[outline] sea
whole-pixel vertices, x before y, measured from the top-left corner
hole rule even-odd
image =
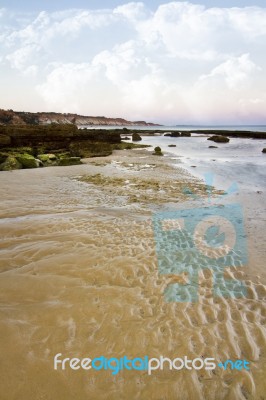
[[[176,130],[178,131],[181,130],[186,130],[190,131],[195,130],[239,130],[243,131],[244,130],[251,131],[266,132],[266,125],[183,125],[165,126],[161,125],[145,126],[141,125],[131,126],[103,125],[96,126],[94,125],[86,125],[79,128],[96,129],[121,129],[125,128],[139,130],[151,130],[166,131],[164,132]]]

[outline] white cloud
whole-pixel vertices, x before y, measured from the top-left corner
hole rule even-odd
[[[32,63],[33,59],[37,56],[38,51],[40,51],[40,46],[39,46],[35,44],[30,44],[23,47],[22,47],[6,56],[6,58],[10,63],[11,67],[22,71],[27,67],[29,62]],[[32,66],[31,63],[30,66]]]
[[[262,36],[266,36],[266,9],[257,7],[247,7],[245,8],[233,8],[227,11],[229,21],[236,31],[238,31],[242,34],[248,39],[255,39]]]
[[[134,2],[130,2],[132,3],[125,4],[121,6],[116,7],[113,12],[115,15],[117,14],[124,17],[129,20],[134,21],[132,22],[137,22],[140,20],[147,18],[152,13],[148,11],[148,10],[143,3],[139,2],[138,3]]]
[[[249,76],[255,71],[260,69],[255,63],[250,60],[249,54],[244,54],[239,57],[232,57],[223,63],[214,68],[210,73],[206,75],[202,75],[198,80],[205,83],[209,81],[214,79],[218,79],[222,78],[227,85],[229,89],[233,89],[238,87],[243,83],[248,80]]]
[[[1,52],[0,57],[1,65],[12,70],[9,75],[19,73],[22,80],[34,76],[37,83],[36,104],[45,101],[47,109],[112,115],[141,119],[149,118],[160,121],[185,122],[192,118],[203,121],[211,117],[216,118],[224,111],[228,115],[243,115],[244,111],[248,114],[248,107],[243,104],[253,104],[253,108],[262,109],[266,103],[254,100],[262,98],[261,92],[266,91],[265,73],[266,65],[266,57],[263,51],[266,38],[266,8],[253,7],[239,8],[208,8],[203,5],[192,4],[187,1],[164,3],[154,11],[149,10],[142,2],[124,4],[113,9],[95,10],[65,10],[54,13],[42,12],[35,16],[27,15],[23,20],[20,16],[11,23],[12,15],[7,18],[8,24],[0,28]],[[18,88],[13,87],[14,99]],[[12,81],[8,87],[12,89]]]

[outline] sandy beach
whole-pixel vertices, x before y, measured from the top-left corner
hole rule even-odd
[[[155,157],[145,150],[114,151],[112,156],[85,160],[85,165],[1,172],[1,278],[0,282],[1,312],[0,326],[2,345],[0,370],[2,379],[1,399],[107,399],[200,400],[245,399],[263,400],[265,395],[265,302],[265,277],[257,272],[255,257],[245,269],[231,268],[226,272],[232,277],[243,280],[248,288],[246,298],[215,298],[211,295],[212,271],[202,270],[199,277],[200,286],[198,302],[166,302],[163,293],[169,282],[183,282],[185,276],[159,275],[151,217],[158,210],[176,208],[190,208],[209,205],[205,183],[198,180],[177,164],[171,166],[169,157]],[[166,369],[154,371],[150,377],[146,371],[121,371],[116,376],[107,371],[54,371],[53,359],[58,352],[67,357],[95,357],[101,355],[108,357],[160,357],[213,357],[219,361],[225,359],[247,359],[250,363],[250,370],[185,370],[175,371]],[[217,188],[213,192],[214,204],[219,202],[222,191]],[[184,191],[184,187],[194,190],[198,197],[194,200]],[[253,229],[251,222],[245,226],[249,232]],[[262,252],[256,256],[261,263]]]

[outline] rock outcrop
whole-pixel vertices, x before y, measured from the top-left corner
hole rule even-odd
[[[163,154],[161,148],[158,146],[154,148],[154,151],[153,155],[159,156],[163,156]]]
[[[121,145],[120,130],[83,129],[79,129],[74,125],[65,125],[54,124],[47,126],[29,125],[15,126],[11,125],[5,126],[0,126],[0,170],[8,170],[24,168],[36,168],[44,166],[52,166],[57,165],[61,166],[81,164],[80,158],[99,156],[105,156],[111,154],[115,145]]]
[[[180,132],[176,131],[172,132],[168,132],[164,134],[164,136],[169,137],[177,137],[181,136]]]
[[[206,139],[212,141],[219,143],[226,143],[230,141],[230,139],[228,137],[219,135],[213,135],[215,136],[211,136],[210,138]]]
[[[141,141],[142,139],[140,135],[138,133],[134,132],[132,135],[132,141]]]
[[[84,143],[88,141],[93,142],[120,143],[121,141],[119,130],[84,129],[79,129],[74,125],[63,125],[54,124],[47,126],[37,126],[33,125],[19,126],[0,126],[0,148],[9,147],[15,147],[28,146],[33,147],[40,146],[44,146],[48,148],[56,149],[69,148],[72,143]]]

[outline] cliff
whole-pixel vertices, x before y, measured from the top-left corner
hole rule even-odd
[[[92,117],[94,116],[83,116],[81,115],[68,113],[66,114],[50,112],[37,112],[39,113],[22,112],[10,110],[4,110],[0,109],[0,125],[24,125],[28,124],[35,125],[48,125],[52,123],[61,124],[73,124],[77,126],[86,126],[84,125],[93,126],[101,125],[110,126],[135,126],[139,125],[144,126],[157,126],[157,124],[152,123],[148,123],[144,121],[128,121],[124,119],[120,118],[109,118],[102,116]]]

